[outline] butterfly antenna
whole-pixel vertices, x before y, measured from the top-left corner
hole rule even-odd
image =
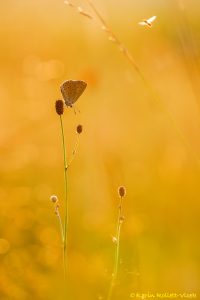
[[[80,109],[77,107],[76,108],[79,114],[80,113],[81,113]]]
[[[76,110],[75,106],[73,106],[74,113],[76,116]]]

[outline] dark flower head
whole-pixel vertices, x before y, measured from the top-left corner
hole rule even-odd
[[[118,189],[118,193],[120,198],[123,198],[126,194],[126,190],[124,186],[120,186]]]
[[[55,106],[56,112],[58,115],[62,115],[64,112],[64,104],[63,100],[58,100],[55,102]]]
[[[80,134],[81,134],[83,129],[82,125],[78,125],[76,129],[77,133]]]

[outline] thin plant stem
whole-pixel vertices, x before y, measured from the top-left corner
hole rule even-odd
[[[64,243],[64,233],[62,221],[59,210],[59,205],[56,205],[55,209],[55,213],[58,219],[59,224],[60,226],[60,230],[62,243]]]
[[[118,45],[121,51],[129,61],[134,68],[137,73],[139,74],[142,79],[144,79],[143,75],[139,67],[135,61],[133,57],[129,51],[125,46],[119,39],[116,35],[111,29],[106,22],[102,16],[92,2],[93,1],[87,0],[86,1],[94,12],[98,18],[101,23],[103,28],[109,35],[110,39]]]
[[[118,217],[117,222],[116,235],[115,252],[114,268],[112,276],[112,278],[108,294],[107,300],[110,300],[112,296],[114,286],[115,286],[116,281],[118,273],[119,262],[119,258],[120,242],[120,236],[122,221],[122,197],[120,197],[120,202],[118,210]]]
[[[66,280],[67,274],[67,247],[68,237],[67,233],[68,229],[68,189],[67,170],[67,163],[66,150],[66,146],[64,132],[62,117],[60,114],[60,121],[62,137],[63,154],[64,170],[64,222],[63,241],[63,252],[64,276]]]
[[[200,165],[200,159],[197,153],[193,148],[190,143],[187,139],[182,131],[177,124],[176,121],[171,113],[167,108],[163,102],[161,100],[159,96],[153,87],[150,83],[146,78],[138,65],[132,55],[128,49],[119,39],[116,35],[111,29],[106,22],[95,6],[91,0],[85,0],[91,8],[99,20],[102,25],[102,29],[108,34],[110,40],[112,41],[118,46],[120,50],[141,79],[146,87],[155,103],[157,103],[165,113],[172,125],[174,127],[178,137],[180,138],[187,149],[192,155],[195,160],[198,164],[199,167]]]
[[[59,212],[59,208],[56,204],[55,211],[55,212],[57,216],[59,222],[60,228],[61,238],[63,246],[63,264],[64,278],[66,281],[66,261],[64,247],[64,230],[61,217]]]
[[[67,167],[68,169],[74,159],[76,155],[79,145],[79,134],[77,133],[75,145],[71,155],[71,159],[70,157],[69,161],[67,165]]]

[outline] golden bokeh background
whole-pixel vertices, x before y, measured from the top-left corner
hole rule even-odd
[[[199,242],[200,162],[200,5],[197,0],[147,0],[133,1],[95,0],[95,5],[116,34],[128,48],[148,82],[149,89],[115,43],[111,42],[86,1],[73,1],[94,17],[93,21],[79,14],[76,10],[57,0],[9,0],[0,2],[1,19],[0,76],[1,125],[0,130],[0,167],[1,177],[0,200],[0,300],[107,299],[106,298],[113,268],[114,248],[111,238],[115,231],[118,203],[117,189],[120,184],[126,186],[127,194],[123,204],[125,219],[121,232],[120,267],[117,282],[112,299],[131,299],[131,294],[136,292],[197,293],[198,300],[199,284],[200,251]],[[68,157],[73,150],[76,136],[75,131],[77,124],[84,125],[78,152],[69,170],[69,203],[70,209],[69,240],[69,297],[64,296],[62,252],[58,222],[49,198],[53,194],[58,195],[63,214],[63,169],[60,124],[54,109],[55,100],[61,97],[59,85],[66,79],[82,79],[87,81],[88,87],[77,103],[80,112],[75,115],[72,109],[66,109],[64,119]],[[139,26],[138,21],[154,15],[158,16],[152,29]]]

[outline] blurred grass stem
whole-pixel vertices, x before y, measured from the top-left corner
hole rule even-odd
[[[176,121],[171,113],[165,105],[161,100],[159,96],[153,87],[150,83],[146,78],[140,68],[135,61],[132,55],[125,45],[121,42],[115,34],[107,24],[91,0],[86,0],[86,1],[93,11],[99,20],[102,25],[103,30],[108,34],[110,40],[112,40],[119,48],[136,72],[143,82],[145,86],[148,90],[153,99],[161,108],[163,110],[175,129],[176,132],[179,138],[180,138],[187,149],[192,155],[195,160],[198,164],[199,167],[200,165],[200,159],[197,153],[188,140],[182,131],[176,123]]]
[[[77,132],[76,136],[76,140],[74,148],[72,152],[71,158],[67,161],[69,161],[67,165],[67,168],[69,168],[77,153],[77,151],[79,147],[79,135]]]
[[[64,132],[62,117],[60,114],[60,121],[62,137],[63,154],[64,170],[64,222],[63,241],[63,260],[64,274],[65,280],[67,277],[67,239],[68,221],[68,189],[67,170],[67,165],[66,150],[66,146]]]
[[[112,276],[112,278],[110,286],[108,295],[107,300],[110,300],[112,296],[114,286],[115,286],[116,281],[118,272],[119,260],[120,241],[120,236],[122,221],[121,222],[122,216],[122,198],[124,197],[120,197],[120,203],[118,209],[118,217],[117,222],[116,235],[115,252],[114,268]]]

